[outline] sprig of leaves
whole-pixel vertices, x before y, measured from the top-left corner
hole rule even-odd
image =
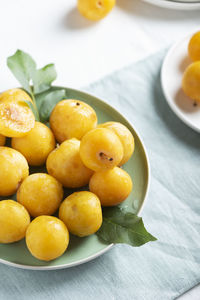
[[[28,92],[34,102],[24,101],[31,109],[35,116],[36,120],[47,121],[53,108],[56,103],[65,98],[65,90],[63,89],[61,90],[51,91],[51,86],[52,82],[56,79],[57,75],[54,64],[49,64],[40,69],[37,69],[36,64],[32,57],[26,53],[21,50],[17,50],[15,54],[7,58],[7,64],[9,68],[24,89],[24,90]],[[37,99],[41,99],[39,105]]]
[[[33,77],[35,73],[36,69],[36,65],[35,61],[31,58],[31,56],[24,52],[18,49],[14,55],[7,58],[7,65],[16,78],[27,92],[32,95],[33,91],[32,87],[30,85],[30,81]]]
[[[108,243],[125,243],[135,247],[138,247],[148,242],[158,240],[145,229],[144,224],[142,218],[130,212],[128,212],[123,209],[119,207],[113,207],[109,208],[103,209],[103,222],[101,227],[96,234],[103,240]]]
[[[40,113],[41,121],[43,122],[47,122],[51,113],[51,112],[55,106],[59,101],[65,97],[65,90],[61,89],[59,90],[57,90],[50,92],[44,96],[43,100],[40,107]]]

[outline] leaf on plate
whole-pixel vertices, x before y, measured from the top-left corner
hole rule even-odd
[[[20,83],[25,90],[29,93],[32,94],[32,90],[30,86],[30,81],[33,77],[36,70],[36,64],[29,54],[26,53],[21,50],[17,50],[15,54],[7,58],[7,65],[11,71]]]
[[[36,122],[37,121],[40,121],[38,114],[38,112],[36,108],[34,107],[33,103],[27,100],[23,100],[19,102],[21,102],[26,103],[32,111],[35,117]]]
[[[52,82],[56,79],[57,75],[54,64],[49,64],[40,69],[35,72],[33,77],[32,80],[33,80],[34,92],[36,94],[43,92],[49,89],[51,85]]]
[[[106,242],[111,243],[125,243],[135,247],[138,247],[148,242],[158,240],[153,236],[145,229],[144,224],[142,218],[130,212],[127,212],[123,209],[119,207],[114,207],[112,208],[107,208],[103,209],[103,222],[101,228],[98,230],[97,235]]]
[[[49,115],[56,103],[62,99],[65,95],[65,90],[52,92],[48,91],[50,89],[52,82],[56,79],[57,75],[54,64],[49,64],[40,69],[36,70],[36,64],[29,54],[26,53],[21,50],[17,50],[15,54],[7,58],[7,63],[8,67],[25,90],[31,95],[33,102],[25,101],[29,106],[32,110],[35,116],[36,120],[40,120],[40,115],[38,111],[41,109],[41,115],[44,121],[48,120]],[[31,85],[32,82],[33,88]]]
[[[48,120],[53,109],[58,102],[65,98],[66,94],[65,90],[63,89],[58,90],[52,91],[45,95],[43,100],[42,101],[40,108],[40,115],[41,119],[43,122],[48,121]],[[41,102],[41,99],[40,100]]]

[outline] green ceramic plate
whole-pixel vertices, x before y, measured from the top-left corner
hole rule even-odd
[[[59,258],[50,262],[39,261],[32,256],[27,249],[24,240],[11,244],[0,244],[0,262],[9,265],[21,268],[28,269],[46,270],[64,268],[70,267],[84,263],[97,257],[109,250],[113,246],[112,244],[108,245],[98,239],[99,238],[95,235],[83,238],[79,238],[72,236],[70,238],[70,243],[67,251]],[[99,123],[110,121],[117,121],[122,123],[129,128],[135,139],[135,151],[133,156],[123,168],[129,173],[132,178],[134,185],[133,191],[123,205],[127,206],[134,212],[139,213],[144,203],[147,194],[149,183],[149,165],[147,155],[143,144],[138,134],[131,124],[115,109],[102,100],[97,98],[94,96],[81,91],[66,88],[67,98],[83,100],[94,108],[97,114]],[[15,195],[11,198],[15,199]],[[37,172],[37,170],[30,170],[33,171]]]

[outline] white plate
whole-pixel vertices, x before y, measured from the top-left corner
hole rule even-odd
[[[151,4],[161,7],[166,8],[177,10],[193,10],[200,9],[200,2],[194,2],[190,1],[182,3],[178,1],[164,0],[142,0],[144,1]]]
[[[188,43],[192,35],[190,35],[178,42],[173,46],[171,48],[168,52],[165,58],[162,66],[161,75],[161,82],[163,91],[167,101],[169,105],[174,112],[183,122],[196,131],[200,132],[200,104],[197,104],[197,106],[194,106],[194,101],[187,97],[182,91],[181,84],[183,73],[186,68],[191,62],[188,56],[187,51]]]

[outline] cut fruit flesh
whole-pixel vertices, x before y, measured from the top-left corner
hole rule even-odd
[[[34,126],[35,122],[35,118],[31,110],[26,103],[12,102],[8,101],[10,102],[0,102],[0,134],[1,134],[8,137],[21,137],[27,134]]]

